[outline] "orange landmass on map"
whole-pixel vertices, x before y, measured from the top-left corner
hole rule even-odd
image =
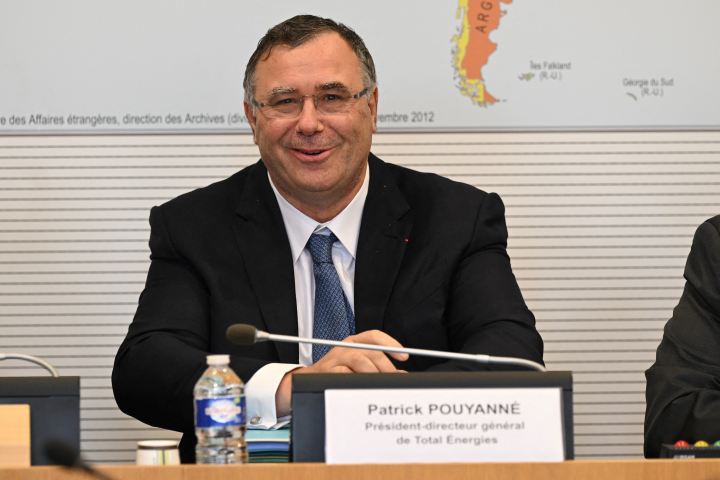
[[[489,40],[489,34],[498,27],[502,13],[500,9],[500,0],[468,0],[467,13],[467,18],[469,25],[469,38],[467,46],[467,52],[462,62],[462,67],[466,72],[466,79],[471,80],[482,80],[481,68],[486,65],[489,57],[496,49],[497,45]],[[485,91],[484,102],[498,102],[495,98]],[[504,4],[509,4],[513,0],[503,0]]]

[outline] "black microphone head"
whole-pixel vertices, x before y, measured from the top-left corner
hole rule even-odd
[[[69,468],[82,467],[82,462],[80,458],[78,450],[72,445],[60,439],[49,439],[44,445],[43,452],[47,458],[56,464]]]
[[[257,329],[253,326],[245,324],[236,324],[230,326],[227,330],[226,335],[227,339],[233,343],[241,345],[251,345],[256,343],[257,341],[256,335]]]

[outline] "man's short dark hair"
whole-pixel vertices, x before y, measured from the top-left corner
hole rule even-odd
[[[322,34],[335,32],[341,36],[356,54],[361,66],[360,71],[364,88],[371,89],[377,84],[374,62],[361,37],[352,29],[331,19],[323,18],[312,15],[297,15],[269,29],[265,35],[260,40],[255,51],[250,58],[246,68],[243,84],[246,102],[251,105],[255,92],[255,71],[258,63],[261,59],[266,60],[275,46],[287,46],[294,48]]]

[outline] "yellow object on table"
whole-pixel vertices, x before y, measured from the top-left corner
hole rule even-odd
[[[29,467],[31,459],[30,434],[30,405],[0,405],[0,466],[5,467]]]

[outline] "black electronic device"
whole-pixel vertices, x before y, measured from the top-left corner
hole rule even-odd
[[[79,451],[80,447],[80,377],[65,376],[61,377],[42,377],[0,377],[0,405],[6,404],[26,404],[30,406],[31,456],[31,466],[57,464],[45,454],[44,447],[46,443],[52,439],[60,440]]]
[[[720,446],[706,446],[704,447],[691,445],[685,446],[677,446],[670,444],[661,444],[660,458],[677,459],[711,458],[720,458]]]
[[[360,389],[477,388],[561,388],[562,413],[564,450],[566,460],[574,459],[573,408],[572,397],[572,372],[561,372],[495,371],[497,372],[423,372],[402,374],[396,373],[352,374],[305,374],[292,376],[292,391],[291,462],[325,462],[325,389]]]

